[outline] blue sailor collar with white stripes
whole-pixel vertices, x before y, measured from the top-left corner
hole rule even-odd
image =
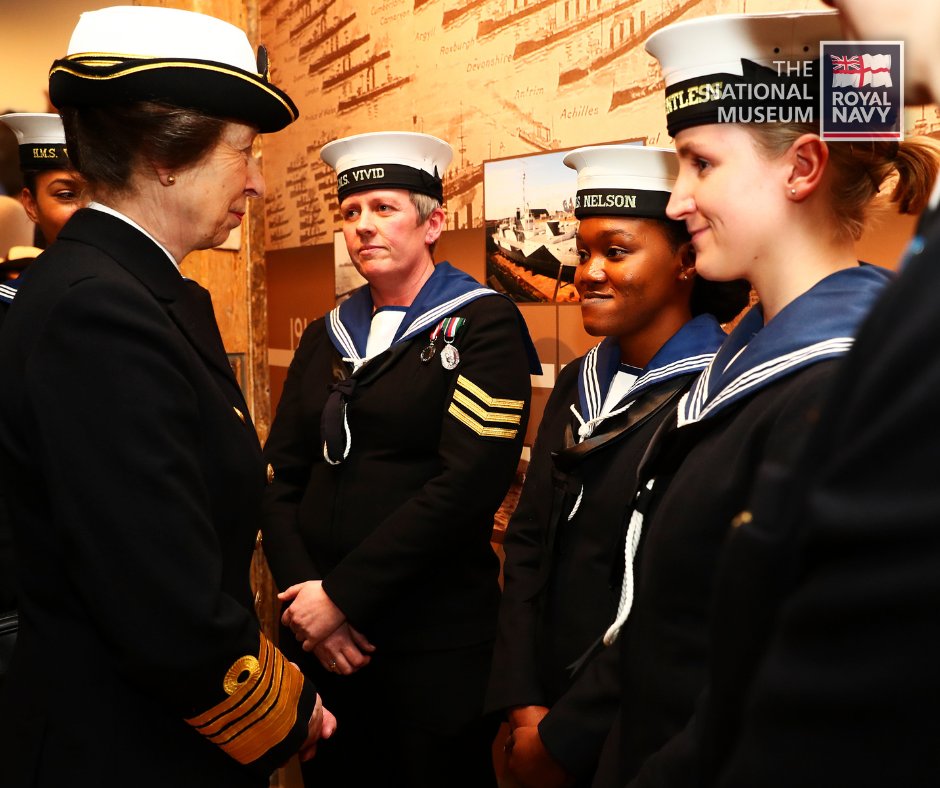
[[[859,326],[892,276],[890,271],[865,264],[832,273],[785,307],[765,327],[761,305],[755,305],[733,331],[706,370],[680,402],[678,416],[679,427],[709,418],[776,381],[817,362],[844,355],[850,350]]]
[[[392,345],[405,341],[436,324],[462,306],[480,297],[498,295],[495,291],[485,287],[468,275],[444,261],[436,265],[431,276],[422,287],[414,301],[408,308],[392,341]],[[357,370],[366,362],[366,350],[374,307],[369,286],[365,285],[354,292],[352,296],[329,313],[326,325],[328,335],[336,350]]]
[[[615,337],[606,337],[582,358],[578,381],[579,411],[572,404],[572,411],[580,423],[579,442],[589,437],[601,422],[623,412],[647,389],[672,378],[699,372],[706,368],[726,336],[713,316],[702,314],[688,322],[667,341],[654,356],[619,402],[605,410],[604,406],[612,383],[620,367],[620,347]]]
[[[19,279],[14,279],[1,283],[0,284],[0,303],[12,304],[16,294],[19,284]]]

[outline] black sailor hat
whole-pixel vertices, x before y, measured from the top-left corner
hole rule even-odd
[[[200,111],[213,116],[235,119],[258,127],[261,132],[278,131],[297,119],[299,112],[289,95],[269,82],[266,50],[260,46],[256,57],[242,29],[216,18],[195,12],[160,7],[116,6],[82,14],[71,37],[66,57],[56,60],[50,69],[49,98],[55,106],[100,106],[149,100]]]
[[[71,168],[67,154],[65,135],[61,119],[58,115],[46,113],[11,113],[0,116],[0,120],[12,130],[17,139],[21,171],[59,170]]]
[[[409,132],[388,131],[364,133],[328,142],[320,151],[321,159],[337,172],[338,194],[340,202],[351,194],[374,189],[402,189],[428,195],[443,202],[443,173],[453,157],[453,150],[447,142],[428,134]]]

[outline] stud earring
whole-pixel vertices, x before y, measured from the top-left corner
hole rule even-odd
[[[174,185],[176,181],[176,177],[172,174],[167,176],[167,181],[168,185]]]
[[[794,196],[798,193],[797,192],[795,188],[791,188],[790,190],[790,194],[793,196]]]

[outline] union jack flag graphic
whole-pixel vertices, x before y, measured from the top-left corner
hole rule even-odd
[[[892,82],[890,73],[891,63],[891,55],[881,54],[874,55],[866,53],[861,55],[841,56],[830,53],[833,68],[832,87],[847,87],[860,88],[869,86],[874,87],[892,87]]]
[[[848,74],[861,71],[861,64],[859,55],[851,56],[844,56],[830,55],[833,62],[833,74]]]

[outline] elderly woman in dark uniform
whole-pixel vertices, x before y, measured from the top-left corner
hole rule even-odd
[[[67,56],[52,64],[49,96],[62,110],[71,160],[92,186],[97,201],[75,214],[31,270],[13,304],[0,337],[0,363],[6,373],[0,395],[0,457],[5,491],[14,516],[21,627],[10,675],[0,702],[0,752],[4,786],[245,786],[266,786],[270,772],[303,746],[309,755],[324,722],[315,689],[258,629],[248,579],[265,477],[259,443],[223,349],[207,291],[180,275],[179,263],[190,250],[212,248],[242,221],[248,199],[260,196],[264,185],[251,149],[258,131],[276,131],[297,118],[291,99],[268,82],[264,55],[257,60],[242,30],[209,16],[162,8],[121,7],[83,14],[73,34]]]
[[[564,162],[578,171],[577,207],[579,264],[575,275],[585,330],[605,339],[561,372],[542,419],[523,491],[505,537],[505,585],[487,705],[506,714],[512,732],[509,742],[498,742],[508,754],[507,767],[518,785],[540,787],[589,784],[619,699],[616,649],[604,649],[601,640],[618,602],[612,579],[625,511],[631,501],[637,467],[651,437],[726,337],[718,322],[729,320],[747,304],[747,282],[716,284],[698,278],[685,224],[667,219],[664,211],[679,166],[674,151],[625,145],[584,148],[569,153]]]
[[[528,413],[531,344],[516,306],[445,262],[435,264],[431,253],[444,225],[441,176],[451,157],[450,145],[427,135],[389,132],[340,139],[323,147],[322,158],[336,169],[344,235],[353,262],[368,282],[339,307],[307,328],[292,362],[265,452],[273,478],[266,497],[265,550],[287,606],[283,619],[310,655],[297,649],[296,658],[342,722],[337,734],[304,769],[307,785],[344,784],[352,775],[359,784],[389,786],[492,786],[490,747],[495,727],[483,718],[483,697],[490,663],[498,599],[498,562],[490,544],[493,518],[517,467]]]
[[[758,597],[737,585],[738,612],[709,622],[708,611],[718,585],[720,559],[736,553],[737,570],[726,577],[733,584],[745,574],[758,577],[765,568],[761,555],[772,548],[772,536],[755,527],[749,506],[762,465],[779,472],[795,463],[834,376],[861,323],[891,278],[886,270],[858,263],[855,248],[869,205],[888,176],[899,175],[892,197],[905,210],[916,210],[925,203],[937,161],[934,149],[918,142],[828,143],[820,138],[818,123],[733,123],[726,120],[754,110],[753,96],[773,96],[761,110],[815,109],[819,74],[776,68],[775,61],[798,62],[841,33],[834,13],[715,16],[678,23],[654,34],[646,47],[662,64],[666,85],[667,127],[675,140],[681,168],[666,213],[686,223],[696,250],[698,275],[718,279],[747,276],[761,300],[739,323],[686,396],[641,471],[643,490],[635,503],[624,548],[626,581],[612,632],[619,632],[622,685],[620,720],[611,737],[597,785],[708,785],[716,778],[728,734],[738,728],[740,695],[754,669],[745,658],[768,621],[755,613]],[[737,640],[740,655],[716,662],[715,681],[703,696],[717,637]],[[695,726],[716,714],[723,723],[716,739],[696,740]],[[734,86],[732,91],[713,91],[714,84]]]

